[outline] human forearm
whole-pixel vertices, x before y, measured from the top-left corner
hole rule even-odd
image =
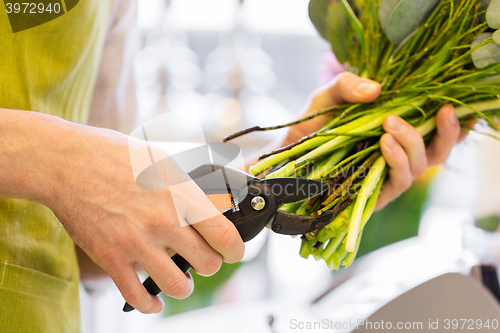
[[[58,164],[61,157],[57,155],[58,144],[63,141],[63,129],[71,124],[56,117],[34,112],[0,109],[0,171],[0,197],[29,199],[43,203],[55,194],[56,181],[59,176],[57,170],[54,166]]]

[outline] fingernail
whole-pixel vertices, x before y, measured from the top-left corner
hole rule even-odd
[[[355,93],[362,96],[370,95],[371,93],[377,89],[378,89],[378,85],[376,83],[364,81],[357,85],[356,90],[355,88]]]
[[[449,121],[451,125],[456,125],[458,121],[458,119],[453,109],[451,107],[449,113]]]
[[[158,298],[163,305],[163,306],[159,308],[159,309],[154,312],[156,313],[161,313],[163,311],[164,307],[164,303],[162,299],[158,297]]]
[[[178,298],[183,299],[184,299],[190,296],[194,290],[194,283],[193,279],[188,277],[188,287],[184,293]]]
[[[402,119],[401,119],[398,117],[390,115],[391,116],[388,116],[387,124],[389,128],[390,129],[396,132],[402,132],[405,128],[405,124]]]
[[[394,150],[397,146],[397,144],[394,138],[390,135],[385,135],[384,137],[385,137],[384,142],[387,147],[392,150],[393,148]]]

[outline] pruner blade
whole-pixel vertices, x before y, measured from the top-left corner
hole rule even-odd
[[[333,212],[329,211],[320,215],[310,216],[293,214],[281,211],[277,211],[269,226],[272,231],[279,234],[292,235],[296,235],[305,234],[319,229],[330,223],[333,217]]]

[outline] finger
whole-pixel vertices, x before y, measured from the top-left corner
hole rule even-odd
[[[113,280],[122,295],[127,302],[129,304],[142,313],[158,313],[162,311],[164,307],[163,301],[157,296],[150,295],[143,286],[132,265],[118,265],[110,269],[105,269]]]
[[[178,229],[179,235],[171,235],[173,236],[169,242],[169,247],[176,251],[180,255],[189,262],[197,274],[204,276],[210,276],[216,273],[220,268],[222,264],[222,258],[220,254],[210,246],[205,240],[194,228],[188,227]]]
[[[193,224],[192,226],[206,241],[213,249],[222,255],[223,260],[228,263],[234,263],[239,261],[243,258],[245,247],[243,242],[234,224],[227,219],[221,214],[198,223]]]
[[[416,131],[414,127],[409,124],[399,117],[394,115],[390,115],[384,119],[383,127],[386,132],[391,134],[394,139],[402,146],[407,155],[412,176],[416,176],[422,173],[427,168],[427,161],[425,145],[422,136]]]
[[[332,81],[321,87],[313,94],[308,113],[316,112],[329,106],[341,104],[347,102],[353,103],[364,102],[370,102],[376,99],[379,95],[381,91],[381,85],[374,81],[362,78],[350,72],[344,72],[335,77]]]
[[[145,270],[162,291],[165,295],[178,299],[184,299],[191,295],[194,289],[194,285],[185,273],[181,271],[164,250],[159,249],[156,251],[151,251],[146,255],[145,253],[139,262],[139,263]]]
[[[214,250],[221,254],[225,261],[231,263],[239,261],[243,258],[245,248],[242,239],[233,223],[223,216],[207,197],[194,181],[184,179],[184,175],[178,171],[176,165],[167,166],[167,170],[172,174],[166,172],[169,184],[176,184],[168,186],[172,195],[178,220],[182,226],[184,221],[187,221],[205,240]]]
[[[343,72],[335,77],[332,81],[318,88],[312,95],[313,96],[307,113],[312,113],[333,105],[341,104],[347,102],[353,103],[366,102],[372,102],[380,95],[381,89],[381,85],[377,82],[368,79],[362,78],[350,72]]]
[[[381,150],[389,168],[389,175],[387,180],[378,199],[376,210],[380,209],[410,187],[412,182],[412,176],[408,158],[403,148],[394,138],[391,134],[387,133],[381,137]]]
[[[314,113],[333,105],[341,104],[347,102],[354,103],[374,101],[380,94],[381,90],[381,85],[374,81],[362,78],[350,72],[345,72],[338,75],[331,81],[314,92],[306,114]]]
[[[198,191],[202,194],[196,195],[196,200],[191,196],[185,200],[189,205],[186,211],[187,215],[186,219],[191,225],[208,244],[211,247],[221,255],[224,261],[231,263],[239,261],[243,258],[245,247],[240,235],[234,224],[225,217],[213,206],[209,200],[197,186],[196,189],[190,191],[191,195]]]
[[[468,135],[471,132],[468,130],[461,129],[460,134],[458,140],[458,142],[460,142],[464,140]],[[473,129],[476,124],[477,124],[477,120],[476,120],[461,126],[468,128]]]
[[[336,99],[339,104],[346,102],[353,103],[368,102],[372,102],[380,95],[381,89],[381,85],[374,81],[360,77],[349,72],[345,72],[340,74],[338,79],[334,86],[330,90],[332,96]]]
[[[427,149],[427,159],[429,165],[433,165],[443,163],[448,157],[455,143],[458,141],[460,133],[460,126],[456,115],[454,109],[451,105],[444,105],[439,111],[436,116],[437,131],[435,136],[434,136]]]

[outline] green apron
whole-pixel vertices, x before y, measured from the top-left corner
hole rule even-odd
[[[38,3],[60,3],[66,13],[46,23],[13,33],[12,18],[7,15],[9,3],[21,1],[0,0],[0,108],[43,112],[81,123],[86,123],[91,99],[107,29],[112,0],[32,1]],[[9,199],[0,199],[0,332],[46,333],[51,332],[81,332],[78,292],[79,276],[74,244],[52,212],[44,206],[27,200]]]

